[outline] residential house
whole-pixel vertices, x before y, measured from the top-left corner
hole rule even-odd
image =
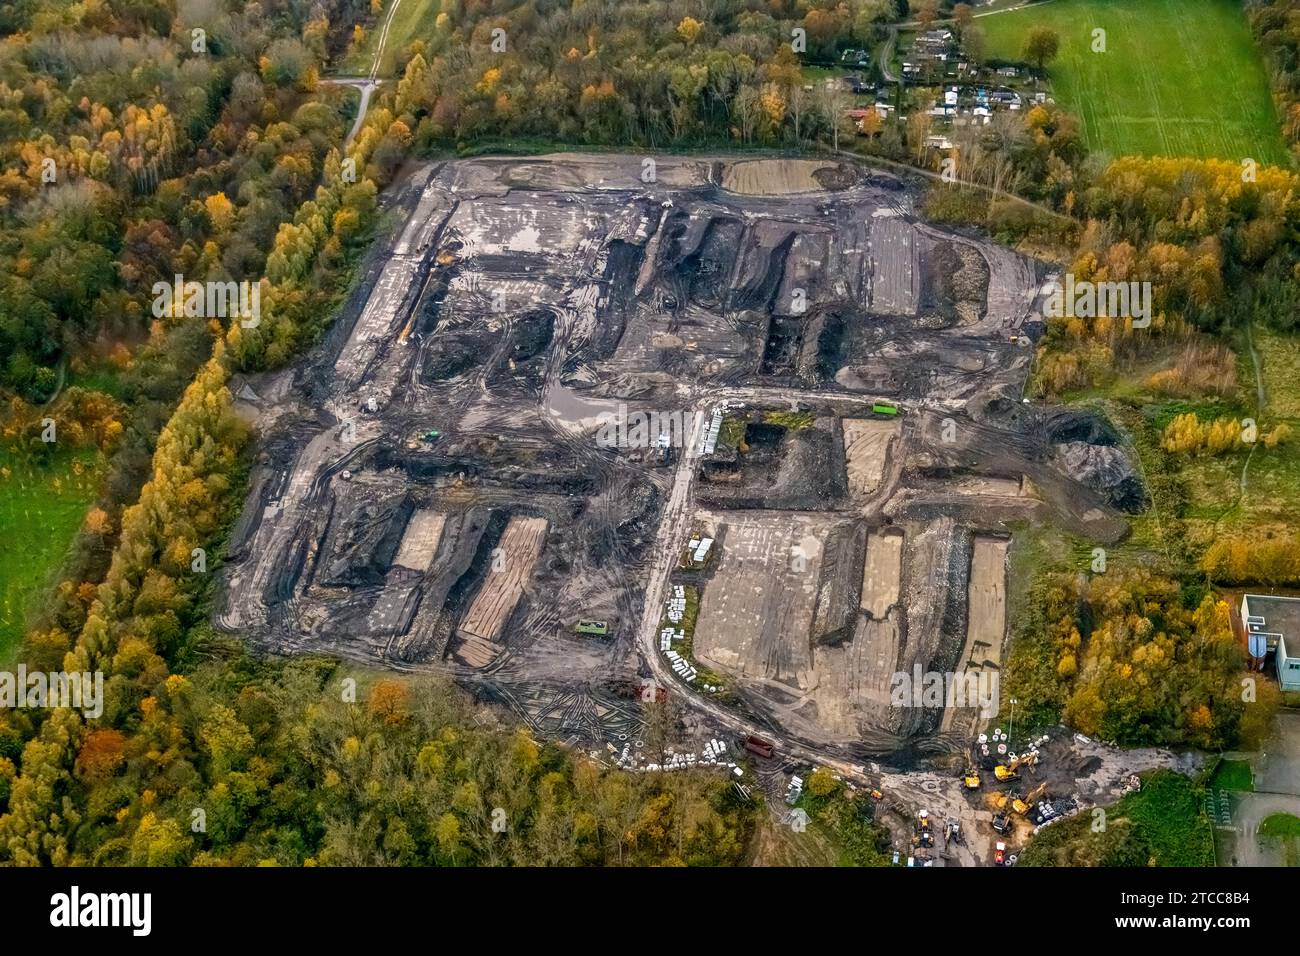
[[[860,74],[849,74],[842,78],[842,85],[847,91],[856,95],[862,95],[875,91],[875,85],[867,80]]]

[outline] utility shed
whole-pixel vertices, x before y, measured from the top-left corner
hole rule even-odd
[[[1271,595],[1245,594],[1241,602],[1241,617],[1248,633],[1266,638],[1268,649],[1275,651],[1275,662],[1280,686],[1283,691],[1300,691],[1300,598]]]

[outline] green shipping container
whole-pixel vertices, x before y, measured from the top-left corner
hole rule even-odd
[[[873,406],[873,412],[880,414],[893,416],[898,414],[898,408],[893,405],[881,403],[875,403]]]

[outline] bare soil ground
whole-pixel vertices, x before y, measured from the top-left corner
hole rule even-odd
[[[494,565],[484,584],[478,592],[460,624],[460,630],[465,634],[495,642],[500,635],[506,621],[513,611],[529,580],[545,539],[547,523],[543,518],[523,518],[516,516],[511,518],[503,534],[493,559]]]
[[[787,683],[796,689],[809,685],[817,584],[823,568],[825,543],[833,526],[844,522],[824,516],[774,512],[739,512],[728,515],[707,515],[722,526],[722,556],[701,602],[695,649],[698,657],[740,676]]]
[[[999,667],[1002,654],[1002,644],[1006,620],[1006,562],[1009,540],[978,536],[974,539],[969,588],[969,603],[966,645],[961,656],[962,666],[969,669]]]
[[[898,528],[884,533],[874,533],[868,537],[867,554],[864,571],[861,606],[873,620],[882,620],[891,608],[898,602],[904,540],[904,534]]]
[[[419,572],[427,571],[438,549],[446,521],[445,515],[435,511],[423,510],[414,514],[405,529],[394,564]]]
[[[962,680],[968,675],[996,675],[1000,670],[1006,623],[1006,559],[1010,543],[1008,539],[977,536],[973,542],[968,592],[966,639],[954,670]],[[947,734],[959,725],[970,733],[987,715],[980,715],[977,708],[948,707],[945,712],[941,730]],[[996,707],[996,682],[985,685],[993,688]]]
[[[783,159],[761,159],[726,163],[722,168],[721,186],[728,191],[752,196],[779,196],[820,191],[826,188],[816,175],[819,171],[835,169],[835,164],[817,160]]]
[[[859,499],[867,498],[877,490],[884,474],[886,462],[893,440],[899,435],[900,425],[898,421],[863,419],[843,419],[843,425],[850,494]]]
[[[690,718],[773,736],[781,747],[839,762],[918,752],[941,737],[935,712],[896,713],[887,700],[892,674],[913,667],[952,669],[970,639],[997,644],[996,595],[969,577],[975,540],[1027,521],[1053,522],[1095,541],[1122,538],[1127,524],[1098,474],[1079,476],[1069,462],[1087,461],[1097,432],[1020,402],[1032,352],[1018,337],[1037,334],[1042,266],[990,242],[920,222],[914,187],[844,161],[658,156],[651,179],[639,155],[571,154],[432,162],[382,201],[402,225],[368,259],[364,279],[317,351],[293,371],[248,379],[240,403],[259,426],[259,460],[223,573],[215,624],[279,653],[327,653],[404,670],[443,669],[550,737],[623,745],[636,730],[638,682],[652,677],[674,690]],[[716,702],[678,679],[658,650],[657,630],[672,583],[701,588],[695,655],[739,678],[735,698]],[[608,417],[643,413],[684,423],[629,443],[599,439]],[[717,540],[707,568],[682,568],[679,555],[703,515]],[[900,406],[898,419],[877,423],[870,408],[880,399]],[[578,619],[606,621],[606,638],[574,634]],[[704,440],[716,410],[728,433]]]

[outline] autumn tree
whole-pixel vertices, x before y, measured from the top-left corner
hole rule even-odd
[[[973,7],[968,3],[960,2],[954,5],[952,13],[958,36],[964,42],[968,31],[973,22]]]
[[[1039,26],[1031,29],[1028,33],[1024,42],[1023,53],[1026,59],[1033,63],[1040,74],[1044,71],[1045,65],[1055,59],[1059,51],[1060,41],[1059,34],[1050,28]]]

